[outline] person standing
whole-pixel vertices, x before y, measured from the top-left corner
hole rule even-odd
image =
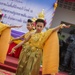
[[[0,10],[0,63],[4,63],[4,62],[6,58],[7,53],[9,45],[10,38],[11,34],[10,36],[11,32],[11,28],[20,28],[22,26],[10,26],[6,24],[1,23],[3,15],[3,14]]]
[[[40,66],[41,59],[42,57],[42,53],[43,55],[43,73],[44,75],[48,74],[50,75],[51,73],[51,75],[56,73],[58,72],[59,62],[59,43],[57,35],[57,31],[61,28],[68,28],[71,26],[65,26],[67,25],[63,24],[54,28],[50,29],[45,32],[42,32],[42,31],[46,24],[44,20],[42,19],[37,19],[35,23],[36,23],[36,31],[31,33],[26,39],[12,49],[13,50],[21,46],[22,44],[23,46],[22,53],[23,53],[20,59],[18,60],[20,60],[18,66],[17,70],[16,75],[38,75]]]
[[[16,45],[25,39],[31,32],[36,31],[32,28],[35,27],[33,25],[33,21],[30,19],[28,19],[27,22],[27,26],[28,32],[19,37],[15,38],[13,38],[10,42],[10,44],[9,49],[7,54],[11,56],[15,56],[19,57],[21,51],[22,47],[20,47],[16,50],[15,51],[11,51],[14,46],[13,45],[11,49],[12,42],[16,43]],[[19,54],[17,54],[18,52]]]

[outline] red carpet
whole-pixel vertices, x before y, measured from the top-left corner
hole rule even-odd
[[[5,63],[3,64],[0,63],[0,68],[8,71],[13,72],[15,73],[18,65],[18,59],[13,57],[7,56]]]
[[[68,75],[68,73],[60,72],[57,74],[55,75]]]
[[[1,70],[0,69],[0,73],[4,73],[2,74],[0,74],[1,75],[12,75],[10,72],[14,72],[15,73],[17,69],[18,63],[18,59],[13,57],[7,56],[6,60],[4,64],[0,64],[0,68],[4,70],[3,71]],[[62,72],[60,72],[55,75],[67,75],[69,74]],[[40,68],[40,70],[39,75],[42,75],[42,68]],[[6,69],[7,71],[5,71]],[[8,70],[9,72],[7,72]]]

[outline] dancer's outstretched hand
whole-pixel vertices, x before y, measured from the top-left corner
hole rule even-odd
[[[19,26],[16,27],[19,28],[23,26],[21,25]]]
[[[16,52],[14,51],[16,51],[13,47],[11,51],[9,54],[12,54]]]
[[[67,25],[63,24],[60,26],[63,28],[68,28],[72,25]]]
[[[23,26],[21,25],[17,26],[9,26],[9,28],[19,28]]]

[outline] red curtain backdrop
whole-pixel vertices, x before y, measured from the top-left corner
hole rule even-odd
[[[9,56],[16,57],[14,58],[19,58],[20,53],[22,49],[22,46],[16,49],[15,53],[11,54],[9,54],[14,46],[18,45],[14,43],[14,42],[10,44],[9,47],[7,54]]]

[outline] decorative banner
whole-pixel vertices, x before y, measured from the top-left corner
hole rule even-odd
[[[27,19],[30,19],[34,17],[37,18],[39,13],[43,10],[41,9],[44,9],[45,17],[45,18],[47,22],[47,26],[45,27],[49,28],[50,27],[50,23],[52,20],[53,15],[55,10],[54,7],[54,2],[55,4],[56,0],[41,0],[43,1],[39,0],[0,0],[0,10],[1,8],[4,15],[3,22],[10,25],[22,25],[22,27],[20,28],[14,29],[16,30],[24,32],[27,32],[26,23]]]

